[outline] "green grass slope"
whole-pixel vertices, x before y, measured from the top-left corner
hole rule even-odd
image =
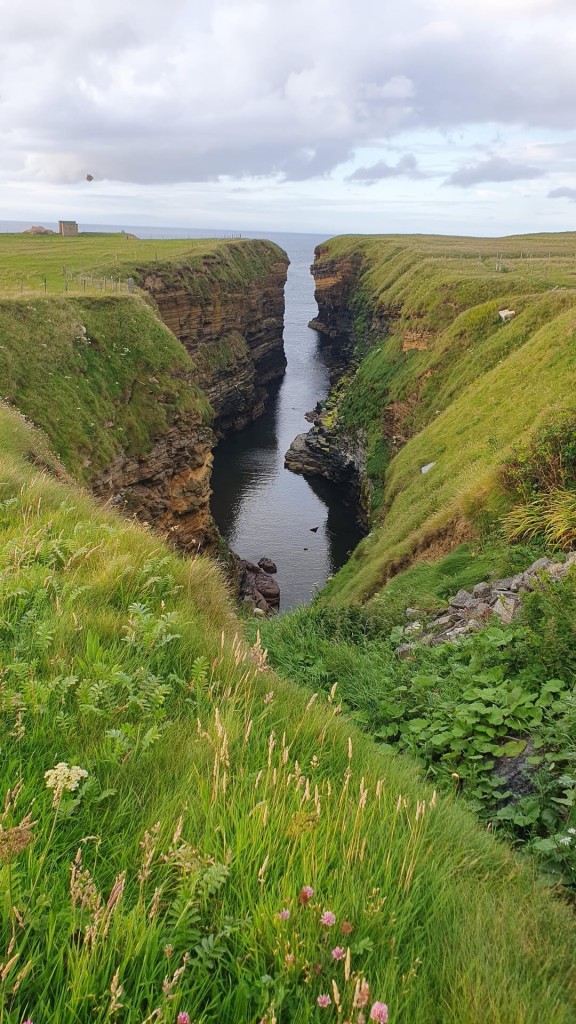
[[[379,749],[343,717],[337,704],[272,675],[259,648],[243,644],[217,566],[202,558],[184,562],[146,531],[100,509],[65,479],[44,439],[13,410],[0,405],[0,791],[2,802],[0,841],[0,1017],[5,1023],[175,1022],[181,1012],[200,1024],[275,1021],[284,1024],[358,1018],[362,1007],[351,1008],[363,977],[371,987],[368,1001],[386,1002],[392,1024],[537,1024],[568,1024],[576,1017],[576,924],[571,913],[458,805],[434,796],[411,765]],[[320,994],[330,995],[331,1006],[318,1006]],[[305,885],[315,891],[298,898]]]
[[[178,340],[170,333],[147,303],[137,296],[104,295],[96,297],[36,297],[32,299],[0,299],[0,397],[9,401],[46,432],[56,452],[76,478],[86,481],[109,464],[120,450],[143,455],[178,416],[187,413],[208,422],[212,414],[207,399],[191,380],[195,366]]]
[[[367,599],[379,590],[392,573],[459,518],[466,517],[475,530],[487,506],[498,506],[497,470],[513,446],[561,408],[574,409],[576,377],[576,234],[563,234],[492,239],[462,239],[419,236],[333,239],[322,248],[320,265],[360,254],[361,266],[351,296],[361,362],[340,388],[332,416],[338,430],[363,436],[368,451],[367,470],[374,486],[374,529],[327,590],[327,596],[341,602]],[[405,443],[399,451],[389,436],[387,408],[400,420]],[[504,307],[516,310],[516,319],[503,324],[497,312]],[[386,328],[386,310],[397,308],[398,316]],[[434,461],[434,468],[422,475],[421,467]]]

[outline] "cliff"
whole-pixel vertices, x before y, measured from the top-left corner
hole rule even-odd
[[[227,242],[225,250],[216,257],[212,255],[177,260],[167,264],[135,267],[133,272],[136,280],[152,297],[165,324],[180,341],[194,361],[197,371],[196,381],[208,398],[215,412],[214,429],[218,437],[242,427],[262,413],[269,394],[269,386],[283,375],[286,364],[283,341],[284,295],[288,258],[278,247],[260,240]]]
[[[470,537],[480,543],[486,529],[499,530],[495,510],[508,500],[501,492],[499,470],[511,449],[562,408],[573,408],[576,379],[570,341],[576,325],[576,278],[571,257],[576,240],[573,234],[490,239],[411,236],[339,237],[317,248],[313,268],[319,312],[313,325],[333,349],[340,374],[311,431],[295,440],[285,460],[288,467],[304,473],[320,473],[338,481],[344,472],[356,472],[356,489],[369,514],[371,532],[326,590],[326,596],[341,600],[365,600],[378,593],[389,578],[418,558],[439,557]],[[498,315],[502,308],[516,313],[507,323]]]
[[[150,294],[38,297],[0,300],[0,394],[45,431],[66,468],[98,496],[151,525],[184,551],[218,547],[219,539],[209,508],[212,450],[218,433],[243,425],[262,411],[270,383],[285,370],[282,331],[287,258],[274,244],[257,241],[221,242],[188,245],[172,259],[116,263],[115,274],[140,280]]]

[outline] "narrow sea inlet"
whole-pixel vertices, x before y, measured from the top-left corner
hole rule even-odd
[[[344,504],[346,497],[336,486],[321,478],[309,481],[284,469],[284,455],[294,437],[309,427],[304,416],[329,392],[329,373],[316,334],[306,326],[317,312],[314,296],[314,283],[310,271],[314,248],[323,238],[307,235],[279,234],[268,236],[287,252],[291,262],[287,280],[284,340],[288,364],[286,372],[264,415],[243,430],[222,440],[214,452],[212,511],[217,524],[229,545],[240,557],[255,561],[264,556],[276,561],[281,592],[281,611],[309,601],[330,575],[342,566],[362,535],[353,505]]]

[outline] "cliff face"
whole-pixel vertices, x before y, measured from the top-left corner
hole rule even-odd
[[[285,362],[282,337],[287,256],[271,242],[225,240],[194,245],[164,262],[116,265],[116,273],[136,279],[153,297],[157,307],[139,295],[104,295],[95,297],[48,297],[0,301],[0,394],[45,431],[67,470],[100,497],[154,527],[185,552],[217,547],[220,540],[209,510],[212,451],[217,435],[242,426],[262,412],[270,384],[284,372]]]
[[[337,379],[349,365],[353,347],[353,337],[355,316],[353,308],[354,287],[359,275],[362,261],[360,255],[355,253],[339,258],[331,258],[327,255],[329,251],[327,245],[318,245],[315,250],[315,258],[312,270],[315,282],[315,297],[318,307],[318,315],[308,325],[319,333],[321,344],[328,349],[331,365],[331,375],[333,380]]]
[[[215,547],[218,537],[209,509],[212,450],[215,438],[211,429],[191,415],[177,420],[172,427],[158,439],[148,455],[136,456],[121,452],[107,468],[92,481],[92,490],[101,499],[109,501],[126,514],[136,516],[140,521],[151,525],[181,550],[192,552]]]
[[[151,295],[165,324],[182,343],[197,366],[196,380],[215,410],[214,429],[219,438],[231,430],[240,429],[263,412],[270,385],[284,374],[286,363],[283,342],[284,292],[288,263],[286,255],[272,244],[255,240],[228,244],[232,260],[249,257],[245,275],[238,262],[223,266],[210,256],[204,258],[200,264],[141,269],[137,276],[139,282]]]

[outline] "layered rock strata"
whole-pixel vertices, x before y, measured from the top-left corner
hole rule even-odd
[[[232,430],[240,429],[262,413],[273,384],[283,375],[286,364],[283,342],[284,292],[288,263],[285,253],[270,242],[248,240],[226,244],[221,255],[209,254],[191,264],[173,263],[136,268],[134,278],[150,295],[164,323],[186,349],[196,365],[189,381],[202,389],[215,413],[211,424],[190,413],[178,419],[155,442],[151,451],[141,455],[120,454],[92,483],[93,492],[153,526],[186,553],[223,547],[210,512],[212,451],[219,437]]]
[[[211,471],[213,458],[214,435],[212,429],[193,416],[178,421],[158,439],[149,454],[137,456],[121,452],[107,468],[92,482],[92,489],[97,496],[113,504],[127,514],[136,516],[140,522],[152,525],[176,546],[187,553],[214,548],[218,545],[218,534],[209,509]]]
[[[196,381],[207,396],[215,412],[214,427],[217,438],[245,426],[262,413],[272,384],[283,376],[286,364],[283,341],[284,293],[288,264],[287,255],[272,243],[255,240],[246,240],[228,244],[231,255],[244,258],[247,266],[244,276],[237,266],[221,268],[213,255],[205,256],[200,265],[139,268],[136,279],[152,297],[164,322],[185,347],[197,365]]]
[[[320,343],[329,352],[332,383],[345,371],[349,365],[353,349],[354,314],[353,307],[353,289],[359,273],[361,264],[361,257],[355,254],[343,259],[325,260],[326,246],[320,245],[315,248],[315,260],[311,269],[315,280],[315,300],[318,306],[318,316],[309,322],[310,328],[318,332]]]

